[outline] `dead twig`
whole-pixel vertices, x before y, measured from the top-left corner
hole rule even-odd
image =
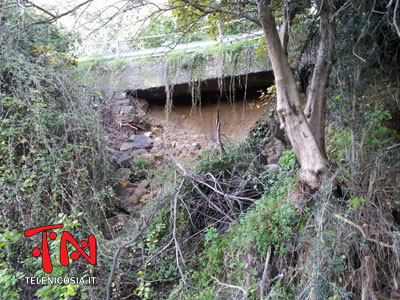
[[[399,143],[397,144],[396,144],[385,149],[385,150],[389,150],[393,149],[397,147],[400,147],[400,143]]]
[[[217,283],[225,287],[233,289],[237,289],[241,291],[243,294],[243,299],[247,300],[247,291],[243,288],[242,287],[229,284],[224,283],[219,281],[218,279],[213,276],[211,276]]]
[[[179,193],[182,189],[185,182],[185,179],[183,179],[179,187],[177,192],[174,197],[174,206],[173,204],[174,212],[173,227],[172,238],[175,244],[175,248],[176,264],[182,279],[185,285],[186,285],[186,283],[183,272],[180,266],[179,259],[180,256],[183,260],[183,257],[182,252],[179,245],[176,235],[177,223],[177,205],[179,194]]]
[[[269,266],[271,255],[271,246],[269,246],[267,252],[267,256],[265,261],[263,273],[262,278],[260,282],[260,300],[264,300],[264,292],[268,289],[270,284],[269,273]]]
[[[145,131],[146,130],[145,128],[130,121],[120,121],[119,123],[119,127],[126,126],[133,128],[135,130],[136,130],[140,129]]]
[[[354,227],[359,230],[363,238],[368,241],[373,242],[387,248],[393,249],[393,246],[383,242],[379,241],[375,239],[369,238],[361,226],[344,217],[337,214],[334,214],[335,217],[348,224]]]
[[[172,155],[168,153],[171,159],[184,176],[192,185],[194,192],[193,197],[188,200],[188,208],[192,209],[189,215],[195,214],[198,218],[194,222],[192,219],[192,223],[196,228],[196,221],[204,222],[204,219],[210,219],[219,224],[227,224],[231,223],[237,219],[237,215],[243,213],[246,207],[250,206],[260,194],[260,191],[254,191],[253,185],[247,188],[247,180],[242,187],[243,180],[242,177],[234,177],[233,172],[229,173],[230,180],[226,180],[224,174],[220,172],[217,174],[206,173],[208,174],[199,175],[187,168]],[[205,223],[201,223],[201,228]],[[250,197],[245,197],[249,194]]]
[[[220,126],[219,113],[219,109],[217,109],[216,127],[216,142],[221,156],[225,154],[225,153],[222,142],[221,143],[220,132]]]

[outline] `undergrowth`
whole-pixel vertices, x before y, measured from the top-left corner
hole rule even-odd
[[[95,93],[88,89],[82,89],[77,82],[72,79],[76,63],[73,58],[66,54],[73,42],[70,37],[60,32],[57,27],[43,24],[33,28],[20,28],[30,21],[40,21],[41,17],[26,11],[22,13],[22,18],[15,10],[7,10],[2,12],[7,29],[3,31],[3,42],[0,51],[0,146],[0,232],[2,249],[9,249],[0,256],[3,275],[7,282],[0,290],[2,299],[31,299],[35,297],[39,299],[70,299],[75,295],[83,299],[87,297],[89,288],[69,285],[63,286],[43,286],[35,285],[28,288],[26,280],[21,280],[21,272],[25,277],[42,275],[41,271],[40,259],[32,258],[31,250],[40,243],[40,237],[27,238],[21,236],[25,230],[40,226],[63,223],[68,231],[68,224],[82,224],[73,229],[72,234],[83,239],[94,232],[99,239],[103,221],[112,208],[110,204],[110,192],[107,188],[109,168],[108,156],[103,149],[105,135],[92,100]],[[78,263],[67,269],[58,265],[54,270],[53,275],[61,277],[86,273],[86,264]],[[55,244],[51,242],[51,252],[58,252]],[[92,275],[97,271],[91,269]],[[18,32],[19,38],[14,38]]]

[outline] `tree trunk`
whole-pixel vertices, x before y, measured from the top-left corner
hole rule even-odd
[[[283,49],[283,50],[287,57],[288,53],[289,33],[290,26],[295,16],[298,9],[298,6],[293,5],[292,1],[290,0],[282,0],[283,10],[283,20],[279,33],[279,35]]]
[[[272,12],[272,7],[271,0],[259,1],[258,8],[261,22],[268,51],[275,77],[277,92],[277,112],[281,124],[281,128],[285,128],[286,132],[301,166],[301,180],[313,189],[317,189],[322,179],[327,175],[326,162],[307,121],[300,104],[300,100],[299,91],[297,86],[287,58],[282,47]]]
[[[287,6],[286,8],[287,4],[285,0],[284,2],[283,0],[285,8],[284,6],[283,13],[284,13],[283,17],[283,21],[279,32],[279,35],[283,50],[286,56],[288,55],[287,48],[288,50],[289,34],[290,20],[289,13],[289,9]]]
[[[332,37],[333,33],[332,26],[330,19],[331,13],[331,7],[327,0],[323,0],[318,2],[320,11],[320,25],[319,29],[320,33],[320,40],[312,78],[307,97],[307,103],[304,111],[313,134],[324,157],[326,157],[325,150],[325,133],[326,111],[326,96],[325,92],[329,82],[329,77],[332,67]]]
[[[375,295],[374,288],[374,283],[376,280],[376,268],[375,261],[374,257],[371,255],[369,256],[364,256],[362,263],[362,279],[361,296],[361,300],[378,300],[377,296]]]

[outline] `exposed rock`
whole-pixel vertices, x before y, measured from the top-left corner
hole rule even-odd
[[[129,168],[119,168],[116,173],[112,176],[112,179],[117,182],[120,181],[127,181],[129,178],[132,172],[131,171]]]
[[[144,181],[140,182],[137,188],[137,190],[141,190],[139,191],[146,189],[149,185],[150,184],[148,180],[142,180]]]
[[[148,153],[144,154],[143,154],[140,156],[150,161],[153,157],[153,155]]]
[[[109,226],[114,227],[119,225],[123,225],[128,219],[128,216],[124,214],[119,214],[119,215],[109,218],[106,220]]]
[[[276,164],[279,160],[282,155],[284,150],[285,150],[284,146],[283,146],[281,141],[275,138],[273,138],[272,141],[265,145],[264,148],[266,152],[268,159],[268,163],[272,164]]]
[[[141,110],[145,113],[147,113],[147,112],[149,108],[149,104],[147,100],[140,98],[134,98],[134,101],[136,104],[140,109]]]
[[[109,218],[106,221],[106,225],[103,231],[104,237],[107,239],[112,239],[114,236],[115,232],[119,231],[125,227],[125,223],[129,220],[129,216],[124,214],[119,214],[119,215]]]
[[[152,154],[157,153],[161,150],[157,147],[153,147],[150,151],[150,153],[154,153]]]
[[[120,110],[120,114],[125,114],[123,115],[129,114],[133,112],[133,107],[129,105],[124,105],[126,106],[121,106]]]
[[[155,127],[151,127],[151,131],[157,136],[161,136],[163,132],[162,128],[154,126]]]
[[[134,190],[133,190],[130,192],[131,189],[135,187],[135,185],[131,182],[129,181],[129,177],[125,177],[127,178],[125,180],[121,179],[114,181],[115,185],[114,186],[114,190],[116,194],[119,198],[121,200],[125,199],[130,195],[132,194]],[[120,201],[116,199],[115,200],[119,203],[120,203]],[[124,206],[120,204],[119,204],[117,204],[122,207]]]
[[[129,151],[133,149],[134,148],[136,148],[135,145],[134,141],[130,142],[131,141],[127,141],[123,143],[122,144],[120,148],[120,151]]]
[[[149,138],[143,135],[137,135],[134,140],[133,144],[133,148],[137,148],[138,149],[143,148],[147,148],[151,146],[151,142],[150,142]]]
[[[133,194],[127,199],[126,208],[129,209],[129,207],[138,205],[139,203],[140,198],[137,197],[135,193]]]
[[[138,149],[133,151],[129,154],[133,157],[135,157],[140,156],[144,154],[148,154],[148,151],[145,149]]]
[[[152,195],[150,194],[146,194],[142,196],[139,201],[141,203],[145,203],[150,199],[152,198]]]
[[[163,144],[163,140],[159,137],[158,137],[154,139],[153,143],[153,147],[156,147],[161,148]]]
[[[157,161],[162,161],[164,159],[165,153],[163,150],[161,150],[157,152],[154,157]]]
[[[118,151],[110,147],[106,146],[105,145],[105,150],[112,154],[114,154],[118,152]]]
[[[147,194],[147,187],[149,184],[150,183],[146,180],[145,180],[141,182],[134,191],[132,195],[128,198],[127,202],[128,205],[133,206],[139,204],[140,198],[146,194]]]
[[[126,153],[124,152],[116,152],[113,157],[117,164],[121,166],[129,166],[132,159],[132,157]]]
[[[134,134],[132,135],[126,140],[129,141],[133,142],[135,138],[136,135]]]
[[[149,148],[151,145],[150,139],[146,136],[144,135],[133,135],[129,137],[128,140],[123,143],[120,148],[120,151],[130,151],[133,149],[140,149]]]

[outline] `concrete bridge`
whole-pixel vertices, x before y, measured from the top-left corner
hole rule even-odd
[[[91,65],[93,77],[90,81],[97,84],[98,89],[105,92],[125,91],[154,102],[164,102],[169,99],[176,101],[193,99],[199,95],[206,95],[210,97],[220,95],[231,98],[238,94],[242,94],[270,86],[273,82],[273,75],[268,55],[261,56],[255,54],[255,50],[260,47],[256,40],[260,38],[260,32],[255,32],[224,39],[217,48],[217,42],[211,41],[196,42],[177,46],[173,51],[165,48],[140,50],[123,53],[119,51],[114,55],[110,57],[115,59]],[[214,48],[208,49],[211,44]]]
[[[231,44],[236,43],[239,41],[250,41],[257,40],[263,37],[263,33],[261,29],[256,31],[248,32],[231,36],[223,36],[218,40],[205,40],[179,44],[175,44],[174,42],[165,42],[162,46],[154,48],[136,49],[132,49],[132,45],[137,45],[141,40],[156,39],[166,40],[171,36],[165,34],[152,36],[129,40],[114,40],[106,42],[84,44],[78,51],[79,61],[86,61],[98,57],[105,59],[127,58],[134,59],[148,57],[164,56],[172,52],[184,52],[188,53],[196,51],[220,44]],[[209,27],[208,25],[202,29]]]

